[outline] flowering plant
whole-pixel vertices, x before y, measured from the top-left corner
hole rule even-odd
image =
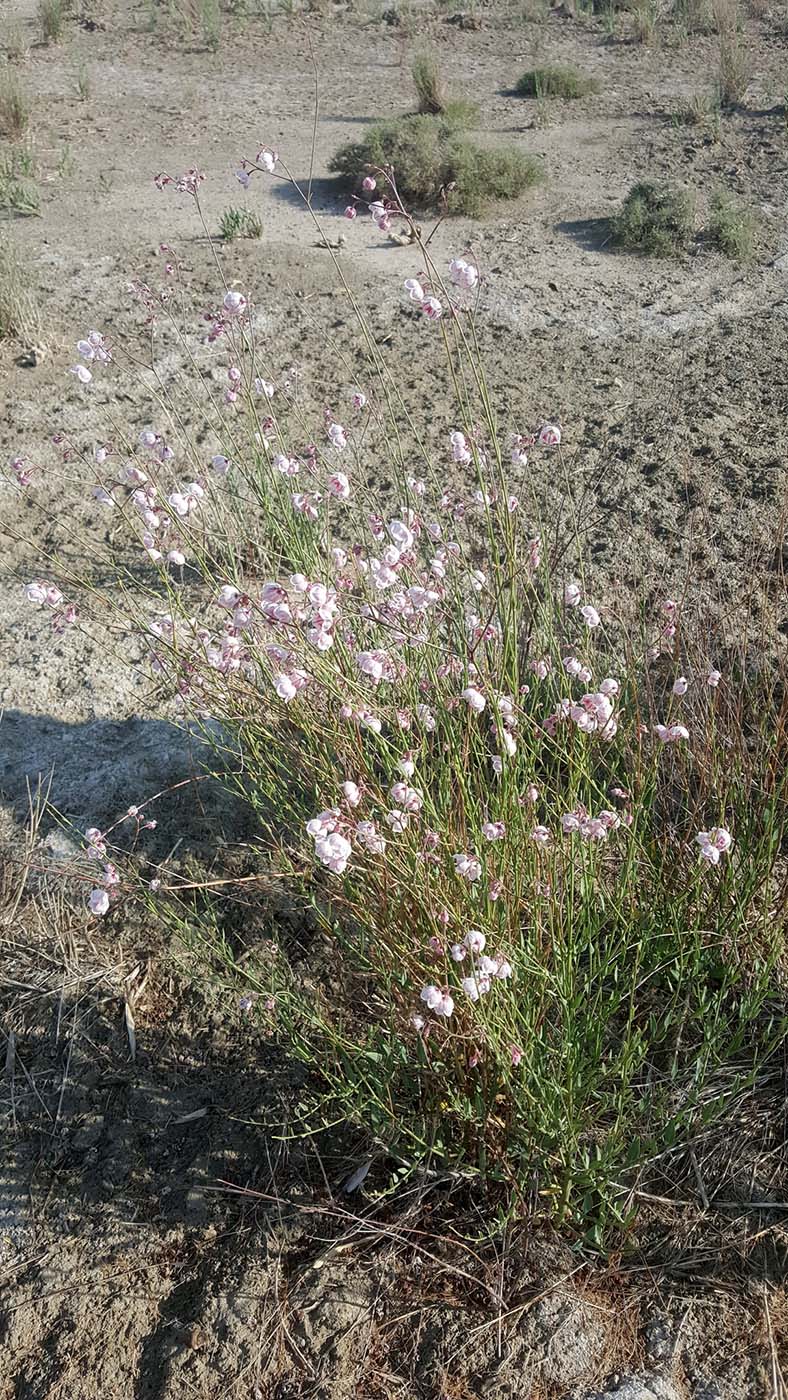
[[[446,352],[457,392],[456,421],[438,443],[423,442],[371,336],[364,384],[330,385],[331,405],[315,415],[280,366],[264,363],[256,333],[254,290],[225,287],[203,322],[203,349],[224,361],[225,383],[214,451],[151,426],[132,443],[99,444],[89,465],[95,499],[120,517],[153,572],[146,608],[135,620],[153,676],[203,734],[254,814],[264,869],[287,879],[315,935],[307,971],[281,948],[237,966],[225,947],[226,973],[261,996],[274,1033],[311,1066],[325,1116],[341,1110],[398,1159],[471,1173],[601,1237],[610,1221],[631,1218],[638,1173],[684,1144],[748,1082],[783,1030],[775,1009],[786,916],[778,854],[785,824],[786,708],[775,687],[748,709],[748,679],[733,657],[722,671],[695,641],[681,605],[667,598],[645,637],[627,635],[602,584],[591,588],[548,548],[529,483],[561,460],[562,427],[554,422],[520,423],[507,439],[492,406],[474,333],[474,303],[483,275],[469,249],[441,269],[411,222],[419,265],[402,294]],[[89,830],[86,850],[98,873],[89,908],[102,918],[127,890],[101,831]],[[96,331],[80,341],[79,382],[120,371],[121,352]],[[65,579],[28,582],[30,604],[51,609],[59,630],[79,619]],[[374,224],[405,217],[391,172],[377,171],[363,182]],[[157,869],[146,897],[188,925],[198,907]],[[148,316],[169,316],[169,294],[135,288]],[[280,174],[280,156],[266,148],[239,175]],[[704,1088],[722,1064],[730,1070],[725,1095],[711,1103]],[[194,170],[173,184],[199,203],[200,174]],[[389,494],[365,485],[385,455]],[[31,489],[29,475],[16,463],[19,489]]]

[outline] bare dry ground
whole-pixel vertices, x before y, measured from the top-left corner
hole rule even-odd
[[[297,199],[269,184],[242,196],[232,171],[263,142],[279,148],[298,179],[314,178],[314,204],[329,236],[347,235],[341,261],[420,422],[437,438],[451,423],[449,388],[435,345],[402,299],[401,281],[420,270],[412,252],[389,243],[364,219],[347,225],[327,161],[371,117],[412,109],[409,63],[423,46],[434,48],[454,90],[480,103],[482,140],[507,139],[545,160],[546,184],[513,205],[440,224],[431,246],[439,259],[471,246],[484,270],[478,323],[501,421],[519,430],[548,415],[564,425],[568,482],[533,481],[546,520],[571,488],[586,550],[623,607],[664,590],[693,593],[714,620],[721,646],[752,615],[767,653],[785,647],[786,277],[788,9],[758,4],[742,21],[753,76],[740,109],[723,114],[718,131],[677,121],[682,106],[716,80],[719,39],[663,25],[651,45],[632,42],[633,16],[620,14],[614,35],[602,15],[482,4],[453,8],[341,6],[264,18],[225,14],[219,51],[205,49],[198,24],[171,17],[179,7],[96,0],[70,12],[60,44],[41,45],[33,0],[4,5],[3,21],[20,26],[29,50],[17,69],[34,103],[28,137],[41,217],[1,217],[27,257],[44,312],[39,348],[0,342],[4,390],[0,452],[47,462],[46,440],[62,429],[88,445],[104,439],[114,414],[142,429],[157,409],[142,385],[120,404],[100,385],[87,397],[68,373],[75,339],[96,324],[119,341],[134,319],[126,289],[130,276],[154,276],[161,242],[175,246],[197,306],[215,299],[214,258],[187,202],[152,186],[157,171],[205,170],[204,207],[211,230],[230,203],[259,211],[262,239],[223,248],[224,275],[253,290],[274,375],[298,367],[318,401],[360,363],[360,338],[339,299],[332,263]],[[144,921],[95,929],[43,880],[15,900],[27,781],[51,770],[54,805],[81,824],[109,822],[130,803],[189,774],[198,759],[164,717],[146,712],[146,685],[103,642],[100,618],[57,641],[23,600],[20,584],[39,572],[44,552],[70,549],[69,529],[1,480],[0,809],[10,853],[5,870],[3,1151],[0,1169],[0,1397],[17,1400],[359,1397],[675,1400],[783,1399],[778,1358],[786,1362],[785,1146],[772,1107],[785,1096],[778,1079],[746,1105],[711,1202],[696,1161],[673,1184],[680,1206],[654,1201],[640,1242],[604,1266],[543,1233],[522,1232],[490,1246],[474,1202],[446,1183],[411,1185],[388,1197],[385,1164],[376,1162],[360,1198],[340,1189],[365,1147],[342,1129],[317,1143],[280,1132],[297,1115],[298,1081],[257,1024],[217,987],[195,986],[181,949]],[[734,190],[758,216],[755,256],[742,266],[700,240],[681,261],[647,260],[614,252],[606,222],[633,182],[671,178],[695,192],[699,228],[716,188]],[[537,104],[510,96],[513,80],[537,60],[568,62],[600,80],[600,92],[577,103]],[[233,809],[213,793],[198,814],[174,802],[171,815],[206,862],[240,838]],[[107,523],[86,504],[81,516],[102,552]],[[57,856],[65,839],[45,818],[43,847]],[[83,492],[77,480],[59,489],[68,503]],[[260,1193],[238,1199],[222,1182]]]

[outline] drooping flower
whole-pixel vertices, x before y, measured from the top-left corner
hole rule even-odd
[[[477,688],[470,686],[461,692],[460,697],[462,700],[466,701],[470,708],[477,713],[483,712],[486,706],[486,700],[484,696]]]

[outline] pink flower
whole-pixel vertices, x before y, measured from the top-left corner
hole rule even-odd
[[[483,836],[490,842],[501,840],[505,836],[506,828],[504,822],[499,821],[497,822],[485,822],[481,828]]]
[[[336,472],[328,479],[327,488],[329,493],[339,499],[348,499],[350,495],[350,483],[347,475],[341,472]]]
[[[344,428],[339,423],[333,422],[328,429],[328,437],[335,449],[339,450],[343,450],[346,445],[347,440]]]
[[[452,260],[449,266],[449,273],[452,283],[466,289],[472,289],[478,282],[478,270],[473,264],[462,258],[457,258]]]
[[[425,296],[424,288],[418,280],[413,278],[408,278],[404,284],[404,288],[408,293],[409,299],[419,303],[423,303]]]
[[[342,791],[345,799],[351,807],[357,807],[361,801],[361,791],[357,784],[351,780],[347,780],[342,785]]]
[[[462,691],[460,695],[461,699],[466,701],[471,709],[477,713],[482,713],[486,706],[486,699],[479,690],[472,686]]]
[[[403,782],[396,782],[390,790],[390,795],[393,802],[407,812],[418,813],[423,805],[423,797],[421,793]]]
[[[345,206],[344,217],[349,220],[354,220],[357,216],[357,209],[351,205]]]
[[[687,692],[689,684],[688,679],[682,676],[675,679],[672,689],[673,695],[678,697],[683,696]]]
[[[85,365],[79,364],[72,367],[70,372],[74,374],[83,385],[89,384],[92,380],[93,376],[90,370]]]
[[[560,444],[561,440],[561,429],[557,425],[551,424],[545,424],[540,431],[538,441],[541,446],[556,446]]]
[[[318,837],[315,842],[315,853],[323,864],[333,873],[340,875],[345,871],[352,852],[351,843],[338,832],[333,832]]]
[[[103,916],[108,911],[110,903],[109,896],[105,889],[96,888],[91,893],[89,899],[89,908],[94,915]]]
[[[721,679],[721,672],[713,668],[710,668],[707,675],[706,682],[709,687],[714,688],[718,686]]]
[[[384,820],[391,829],[394,834],[402,834],[408,826],[410,818],[408,813],[397,809],[393,809],[385,813]]]
[[[435,297],[430,295],[425,297],[421,302],[422,310],[429,320],[436,321],[442,316],[443,310],[442,303]]]
[[[274,676],[274,688],[277,695],[286,702],[288,702],[295,698],[298,689],[288,675],[281,673]]]
[[[477,857],[472,854],[457,853],[452,856],[457,874],[471,883],[481,878],[482,866]]]
[[[552,835],[548,828],[542,825],[538,825],[531,831],[531,839],[538,845],[542,847],[549,845],[552,839]]]
[[[225,295],[223,301],[223,306],[226,313],[230,316],[240,316],[245,310],[247,305],[247,301],[243,294],[238,291],[230,290]]]
[[[523,1058],[523,1051],[516,1045],[512,1044],[510,1047],[510,1058],[512,1067],[518,1067]]]
[[[371,176],[366,176],[362,181],[362,190],[367,193],[371,193],[375,191],[377,181]]]
[[[269,148],[264,147],[257,153],[257,164],[262,166],[268,173],[273,173],[278,158],[278,154]]]
[[[564,589],[564,602],[567,607],[576,607],[580,603],[581,595],[580,587],[575,582],[569,582]]]
[[[437,1015],[449,1017],[454,1009],[454,1001],[446,988],[442,989],[433,984],[426,984],[420,994],[420,999]]]
[[[595,628],[599,626],[601,621],[600,616],[596,609],[590,605],[584,605],[580,611],[582,616],[586,624],[589,628]]]
[[[700,848],[701,858],[714,865],[719,864],[721,855],[727,853],[731,849],[733,842],[732,835],[724,828],[719,827],[699,832],[696,837],[696,841]]]
[[[486,943],[486,937],[480,930],[472,929],[465,934],[463,941],[464,945],[473,955],[477,956],[483,953]]]

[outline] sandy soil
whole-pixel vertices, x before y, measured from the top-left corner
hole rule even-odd
[[[87,396],[67,372],[76,338],[96,323],[120,340],[135,316],[125,289],[130,276],[155,276],[160,242],[176,247],[197,305],[216,299],[216,269],[189,202],[152,186],[158,170],[204,169],[203,206],[212,230],[227,205],[245,203],[261,213],[263,239],[223,249],[225,276],[252,291],[274,374],[298,365],[319,398],[337,385],[337,351],[359,364],[360,338],[338,299],[335,272],[308,216],[289,192],[262,183],[244,198],[232,170],[263,141],[278,148],[299,180],[308,178],[315,129],[315,207],[329,235],[347,234],[341,262],[418,419],[436,439],[451,423],[448,386],[435,344],[402,300],[401,281],[420,270],[412,252],[387,244],[365,219],[348,225],[327,161],[367,118],[411,108],[409,62],[421,46],[434,46],[453,88],[480,101],[483,140],[505,137],[545,160],[547,183],[515,205],[442,224],[430,245],[439,260],[471,245],[484,269],[479,332],[502,423],[520,429],[547,415],[564,424],[568,478],[589,557],[619,599],[691,588],[716,624],[721,647],[754,613],[767,652],[783,648],[788,620],[784,582],[788,257],[785,229],[787,8],[777,5],[745,21],[754,74],[743,109],[723,117],[719,141],[672,120],[681,102],[712,84],[719,42],[712,35],[646,46],[606,39],[601,21],[563,11],[527,20],[521,7],[476,6],[480,27],[464,29],[425,5],[390,23],[360,7],[264,22],[226,18],[220,52],[206,53],[187,31],[148,30],[149,7],[108,1],[84,9],[96,28],[70,19],[60,46],[36,46],[33,0],[10,5],[32,44],[21,77],[36,98],[30,136],[39,172],[41,218],[12,221],[46,310],[43,353],[17,364],[23,346],[0,345],[4,399],[0,453],[49,462],[48,438],[63,429],[85,445],[104,438],[113,412],[137,429],[153,420],[156,405],[141,384],[119,405],[100,384]],[[446,1238],[447,1203],[430,1189],[394,1209],[371,1188],[351,1202],[339,1189],[364,1146],[345,1139],[283,1145],[272,1126],[294,1112],[299,1086],[256,1025],[221,988],[195,989],[176,946],[142,924],[95,935],[44,886],[4,930],[7,1057],[2,1099],[6,1148],[0,1182],[0,1396],[21,1400],[216,1396],[291,1397],[617,1397],[621,1400],[737,1400],[770,1394],[771,1338],[783,1348],[786,1305],[779,1283],[786,1242],[779,1211],[711,1220],[691,1191],[682,1225],[655,1221],[652,1251],[598,1270],[554,1239],[517,1237],[502,1257],[488,1247],[469,1255]],[[58,641],[20,595],[46,551],[70,552],[66,511],[52,519],[1,479],[0,790],[3,834],[13,849],[26,806],[26,781],[53,769],[52,801],[77,823],[109,821],[131,801],[190,774],[200,755],[148,702],[148,687],[104,641],[99,617]],[[678,264],[615,254],[604,222],[636,179],[668,177],[695,191],[700,225],[715,187],[737,191],[759,214],[756,258],[743,268],[702,243]],[[602,80],[599,95],[541,113],[506,91],[536,56],[575,64]],[[239,837],[232,809],[214,793],[186,830],[196,851]],[[561,510],[565,488],[543,471],[533,480],[534,510],[547,519]],[[79,511],[101,557],[107,523],[86,504]],[[254,1187],[265,1199],[233,1198],[218,1182]],[[68,844],[51,820],[41,828],[56,855]],[[375,1218],[363,1234],[342,1213],[348,1210]],[[439,1236],[425,1258],[414,1230]],[[58,486],[68,504],[82,492],[78,481]],[[131,1059],[127,1007],[135,1025],[136,1058]],[[314,129],[314,59],[321,93]],[[91,93],[76,95],[83,70]]]

